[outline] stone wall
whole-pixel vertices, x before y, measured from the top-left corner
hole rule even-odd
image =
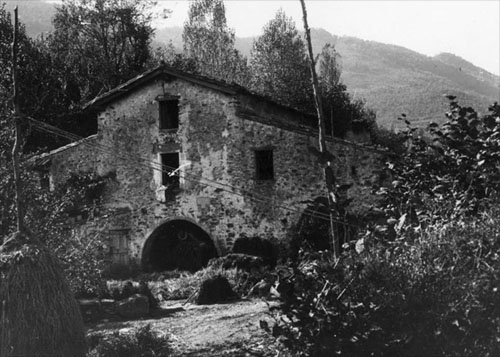
[[[211,236],[220,255],[229,252],[236,238],[245,235],[266,238],[278,243],[288,239],[309,201],[325,194],[322,169],[309,148],[318,146],[315,131],[303,125],[303,115],[263,99],[246,95],[231,95],[200,85],[177,79],[153,81],[113,102],[103,110],[98,119],[98,133],[92,145],[77,145],[53,155],[51,171],[53,177],[62,177],[72,170],[94,170],[100,175],[110,175],[115,178],[107,187],[104,204],[109,211],[128,209],[127,219],[113,221],[113,229],[128,230],[130,258],[140,261],[143,247],[150,234],[164,222],[176,218],[184,219],[197,224]],[[372,186],[379,179],[377,170],[384,154],[355,144],[332,138],[328,143],[329,150],[336,156],[335,173],[339,184],[353,183],[348,195],[353,198],[352,208],[356,210],[367,209],[374,198],[370,194]],[[170,198],[165,198],[161,184],[160,154],[179,151],[180,157],[180,192]],[[159,130],[159,105],[157,99],[162,96],[175,96],[179,98],[179,130]],[[255,149],[273,149],[274,180],[256,180]]]

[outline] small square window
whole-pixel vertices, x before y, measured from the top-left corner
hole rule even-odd
[[[256,176],[256,180],[274,180],[273,150],[255,150]]]
[[[44,190],[45,191],[50,191],[50,177],[48,173],[44,172],[40,172],[39,175],[39,181],[40,189]]]
[[[159,125],[161,130],[172,129],[177,129],[179,125],[179,102],[176,98],[171,100],[159,100]]]

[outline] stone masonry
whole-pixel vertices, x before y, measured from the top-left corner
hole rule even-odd
[[[286,242],[309,201],[325,195],[323,172],[310,148],[317,148],[317,131],[304,124],[305,115],[237,87],[174,71],[166,67],[159,67],[136,78],[91,102],[88,107],[98,111],[98,134],[42,156],[48,166],[52,187],[65,179],[72,172],[94,172],[101,176],[107,175],[114,178],[107,185],[104,196],[104,207],[115,214],[107,229],[126,233],[121,249],[129,261],[141,262],[147,240],[157,228],[172,220],[183,220],[196,225],[209,235],[220,255],[229,252],[236,238],[243,235],[263,237],[275,243]],[[369,193],[380,178],[379,168],[384,157],[384,153],[355,142],[329,138],[328,148],[335,156],[335,173],[339,184],[353,184],[348,196],[354,200],[350,207],[355,210],[367,210],[375,198]],[[178,189],[170,195],[165,194],[169,187],[164,185],[164,175],[161,171],[162,154],[178,154]],[[173,98],[178,101],[178,128],[162,130],[159,125],[160,101]],[[259,179],[256,166],[258,151],[272,152],[272,178]]]

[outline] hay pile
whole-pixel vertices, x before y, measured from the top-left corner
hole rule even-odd
[[[195,297],[195,303],[199,305],[206,305],[210,304],[223,303],[228,301],[233,300],[238,298],[237,294],[234,292],[231,286],[226,277],[221,275],[217,275],[217,276],[204,280],[201,285],[200,288]]]
[[[83,321],[77,304],[67,284],[57,258],[46,249],[41,243],[33,242],[24,234],[16,233],[7,240],[0,248],[0,356],[44,356],[63,357],[70,356],[75,357],[84,356],[86,352]]]

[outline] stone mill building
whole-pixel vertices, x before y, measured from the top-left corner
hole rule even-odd
[[[265,238],[277,246],[285,245],[309,202],[325,194],[322,169],[311,149],[317,147],[317,131],[309,125],[307,115],[250,92],[241,87],[159,66],[94,99],[86,107],[98,112],[98,129],[96,134],[37,157],[37,166],[53,187],[72,175],[85,172],[106,178],[97,226],[75,216],[73,225],[82,235],[98,228],[107,235],[111,259],[116,264],[138,263],[146,270],[183,268],[183,255],[193,254],[201,266],[212,257],[230,252],[235,240],[243,236]],[[372,187],[380,177],[376,169],[382,155],[352,137],[350,141],[333,138],[328,139],[329,150],[335,155],[335,174],[340,184],[353,184],[349,191],[352,207],[362,208],[370,205]]]

